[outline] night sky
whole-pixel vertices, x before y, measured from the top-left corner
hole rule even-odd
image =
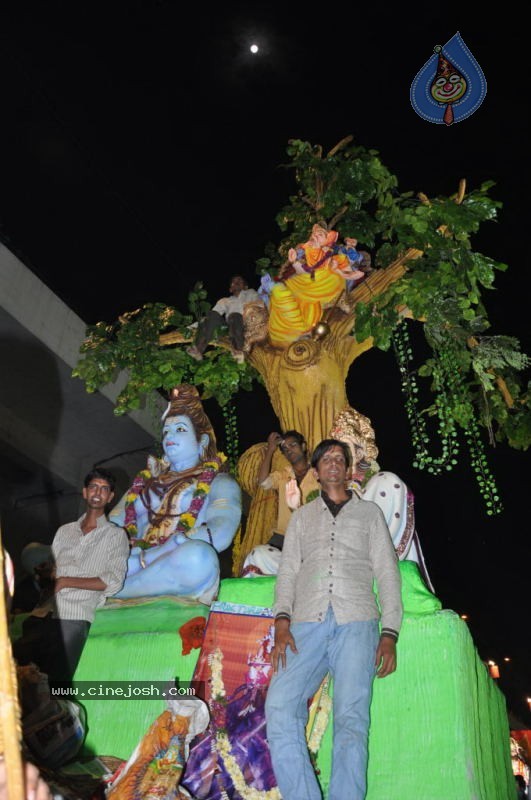
[[[22,2],[4,3],[0,34],[0,234],[3,241],[54,291],[89,324],[151,301],[163,301],[185,309],[187,295],[198,277],[203,279],[212,301],[225,292],[230,275],[239,271],[256,286],[255,262],[268,242],[281,239],[274,218],[294,188],[289,173],[277,166],[286,162],[285,147],[289,138],[307,139],[328,149],[351,132],[357,143],[378,149],[384,162],[399,178],[399,191],[422,191],[430,196],[454,193],[462,176],[473,189],[489,178],[497,183],[490,194],[504,204],[497,223],[487,225],[474,240],[474,248],[510,265],[486,300],[493,332],[518,336],[529,353],[529,268],[528,259],[529,127],[523,27],[500,8],[494,17],[468,15],[448,4],[396,5],[392,11],[376,3],[361,11],[352,4],[334,3],[310,14],[302,4],[223,3],[212,12],[201,4],[164,1],[86,3]],[[412,468],[412,451],[395,362],[390,354],[372,350],[353,365],[347,386],[351,404],[370,417],[376,430],[382,468],[397,472],[412,487],[416,497],[417,527],[433,582],[444,606],[466,614],[481,656],[501,663],[503,685],[515,714],[531,727],[525,696],[531,696],[529,629],[528,456],[502,445],[487,450],[505,502],[505,512],[496,519],[487,518],[464,454],[455,472],[432,479]],[[485,73],[489,89],[484,103],[472,117],[449,128],[428,123],[415,114],[409,102],[410,84],[437,44],[444,44],[458,29]],[[277,424],[262,389],[238,399],[242,449],[265,437]],[[421,360],[423,344],[421,331],[414,339]],[[253,41],[261,48],[255,56],[248,49]]]

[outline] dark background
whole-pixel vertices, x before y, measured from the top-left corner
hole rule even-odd
[[[0,233],[4,242],[87,323],[109,320],[150,300],[185,307],[188,293],[198,278],[204,279],[212,302],[225,292],[230,275],[241,271],[256,286],[255,265],[267,241],[280,239],[274,217],[293,189],[289,173],[281,169],[288,138],[307,139],[328,149],[350,132],[357,143],[378,149],[385,163],[398,177],[400,191],[452,194],[463,176],[471,189],[490,178],[497,182],[491,194],[504,203],[497,223],[487,224],[474,241],[474,248],[510,265],[486,300],[494,333],[517,335],[529,352],[528,323],[528,75],[523,24],[508,4],[489,16],[437,4],[357,7],[339,2],[311,12],[302,4],[223,3],[213,11],[200,4],[164,1],[87,3],[29,2],[4,3],[0,32]],[[409,432],[393,355],[371,350],[354,364],[347,383],[350,403],[370,417],[376,430],[382,468],[397,472],[415,491],[417,524],[432,580],[444,606],[469,615],[469,624],[482,658],[500,663],[502,685],[514,714],[531,727],[526,698],[531,695],[529,632],[528,456],[500,444],[488,454],[505,502],[505,512],[496,519],[487,518],[465,454],[452,474],[433,479],[413,469]],[[488,83],[488,96],[474,116],[449,128],[424,122],[410,107],[408,87],[437,44],[444,44],[458,29],[483,69]],[[263,389],[237,399],[242,450],[278,426]],[[424,347],[421,332],[414,337],[419,361]],[[248,52],[253,40],[261,47],[257,57]]]

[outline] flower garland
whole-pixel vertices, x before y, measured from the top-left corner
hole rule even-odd
[[[307,728],[307,737],[308,747],[312,755],[316,756],[320,748],[323,736],[328,726],[330,715],[332,708],[332,700],[329,693],[330,685],[330,676],[328,675],[324,681],[320,690],[312,702],[310,710],[310,719],[314,710],[314,704],[317,703],[314,720],[309,737]]]
[[[315,499],[320,495],[320,489],[315,489],[308,493],[308,494],[304,503],[307,504],[311,502]]]
[[[281,800],[281,796],[277,787],[267,790],[259,790],[248,786],[236,758],[232,755],[230,742],[225,724],[227,699],[222,674],[222,667],[223,655],[220,648],[216,648],[208,658],[212,678],[211,687],[211,699],[209,703],[213,720],[216,726],[215,735],[215,742],[213,746],[231,779],[235,789],[244,800]],[[223,790],[221,794],[223,800],[228,800],[228,794]]]
[[[226,457],[220,452],[217,459],[202,463],[202,471],[198,476],[191,502],[187,510],[179,515],[179,520],[173,532],[186,534],[193,529],[211,488],[212,483]],[[136,546],[146,547],[147,543],[143,539],[137,540],[138,530],[136,523],[136,515],[135,502],[144,489],[148,480],[153,477],[151,470],[145,469],[138,473],[129,492],[126,497],[124,526]],[[156,544],[162,544],[170,537],[161,537]]]
[[[180,515],[178,524],[175,531],[187,534],[195,525],[198,516],[210,491],[212,483],[221,465],[221,459],[217,460],[203,463],[203,471],[198,477],[195,489],[192,496],[192,500],[187,511]]]

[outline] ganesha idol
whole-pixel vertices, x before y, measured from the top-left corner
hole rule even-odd
[[[209,604],[217,594],[220,574],[218,554],[230,546],[240,524],[241,512],[241,494],[238,484],[223,468],[223,457],[217,452],[215,436],[210,422],[203,409],[197,390],[193,386],[183,385],[172,390],[168,408],[163,418],[162,444],[164,452],[163,459],[149,457],[147,468],[137,475],[131,487],[110,515],[111,521],[127,530],[133,545],[129,559],[127,575],[123,589],[116,597],[126,599],[148,596],[177,595]]]
[[[365,277],[365,273],[357,267],[363,260],[362,254],[356,250],[357,239],[346,239],[344,245],[337,245],[338,233],[315,223],[308,241],[300,244],[290,250],[288,254],[289,265],[285,265],[281,270],[278,281],[272,289],[269,306],[269,334],[272,345],[279,347],[285,347],[291,342],[311,332],[320,320],[324,308],[335,301],[345,289],[348,281],[358,281]]]

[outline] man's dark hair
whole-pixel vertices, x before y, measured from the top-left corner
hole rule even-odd
[[[234,279],[238,278],[241,279],[243,283],[244,283],[246,288],[248,288],[248,282],[246,278],[240,274],[233,274],[230,280],[231,283]]]
[[[114,491],[116,480],[112,473],[102,468],[95,468],[89,472],[86,476],[84,480],[84,486],[85,488],[95,479],[105,480],[108,484],[112,493]]]
[[[306,441],[303,435],[299,432],[295,430],[288,430],[281,435],[283,440],[290,438],[295,439],[302,449],[305,444],[306,446]]]
[[[346,443],[339,440],[330,438],[322,441],[317,445],[313,452],[311,460],[311,466],[316,469],[319,461],[328,451],[334,447],[339,446],[343,451],[347,468],[350,468],[352,464],[352,456],[350,448]]]

